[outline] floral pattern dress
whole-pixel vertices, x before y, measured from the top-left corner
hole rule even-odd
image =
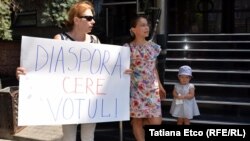
[[[143,118],[160,117],[162,116],[161,111],[161,102],[159,92],[159,86],[157,77],[157,73],[155,71],[156,59],[159,54],[161,50],[160,46],[152,42],[147,42],[146,44],[142,45],[136,45],[132,43],[123,45],[129,47],[130,47],[131,53],[131,68],[134,72],[131,74],[130,97],[130,117],[139,118]]]

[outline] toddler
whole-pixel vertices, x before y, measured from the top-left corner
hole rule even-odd
[[[182,65],[179,69],[178,75],[179,83],[175,84],[173,92],[173,99],[170,110],[170,114],[174,117],[177,117],[177,125],[190,125],[190,119],[194,118],[192,117],[200,115],[200,114],[195,98],[195,88],[194,86],[190,81],[192,77],[192,70],[189,66],[185,65],[183,67]]]

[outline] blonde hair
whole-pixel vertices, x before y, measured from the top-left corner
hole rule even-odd
[[[94,11],[93,4],[89,1],[81,1],[79,2],[78,2],[71,6],[71,7],[68,13],[68,20],[66,22],[66,26],[71,30],[73,28],[74,24],[74,17],[78,17],[82,16],[82,12],[83,13],[88,9],[90,9],[94,15]]]

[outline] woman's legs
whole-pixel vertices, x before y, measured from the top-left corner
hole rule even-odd
[[[154,117],[150,118],[133,118],[131,124],[132,122],[133,132],[136,139],[136,141],[145,141],[145,133],[143,127],[145,125],[160,125],[162,122],[162,118],[160,117]]]
[[[76,141],[77,126],[76,124],[70,124],[68,125],[62,125],[63,137],[62,141]]]
[[[144,138],[145,134],[144,136],[145,132],[144,134],[143,123],[143,118],[133,118],[131,123],[133,128],[133,133],[136,139],[136,141],[145,141],[145,136]]]
[[[86,124],[81,124],[81,140],[84,141],[94,141],[94,135],[96,124],[94,123],[90,123]],[[76,141],[77,127],[77,125],[75,124],[70,124],[68,125],[62,125],[63,134],[63,138],[62,141]]]
[[[151,118],[146,118],[144,121],[144,125],[161,125],[162,121],[162,117],[153,117]]]
[[[96,124],[97,123],[87,123],[85,124],[81,124],[81,141],[94,141],[94,135]]]

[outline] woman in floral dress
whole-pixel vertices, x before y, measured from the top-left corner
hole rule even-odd
[[[134,72],[131,74],[130,107],[130,116],[132,119],[133,132],[135,137],[137,141],[145,141],[143,125],[157,125],[161,124],[162,120],[161,104],[160,93],[165,97],[166,93],[160,81],[156,67],[156,60],[161,50],[160,46],[153,42],[145,40],[149,33],[149,29],[148,22],[146,18],[142,16],[139,16],[132,20],[130,32],[133,39],[131,42],[125,44],[124,46],[129,47],[131,51],[131,68]]]

